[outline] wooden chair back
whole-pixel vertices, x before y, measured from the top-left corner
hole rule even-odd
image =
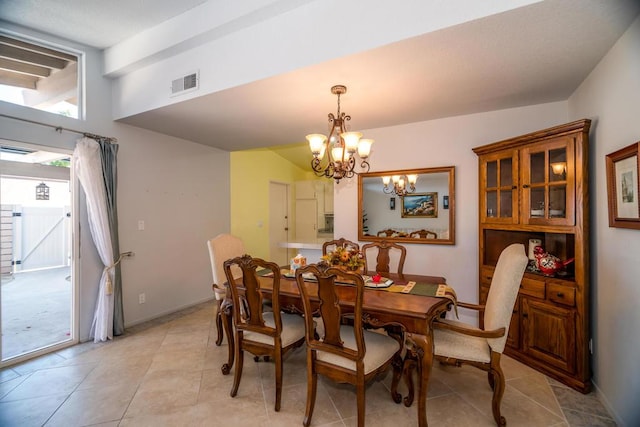
[[[436,233],[432,231],[422,229],[420,230],[414,231],[409,234],[410,239],[411,238],[430,238],[437,239],[437,233]]]
[[[282,323],[278,298],[279,294],[281,275],[279,266],[275,263],[258,258],[252,258],[249,254],[224,261],[224,268],[231,293],[233,305],[233,319],[236,329],[242,331],[250,331],[271,336],[278,341],[282,328]],[[259,267],[270,271],[273,285],[272,304],[275,327],[266,326],[263,314],[263,297],[260,291],[260,281],[257,271]],[[234,266],[238,267],[242,273],[242,283],[237,282],[232,271]]]
[[[306,327],[306,342],[309,350],[323,351],[335,354],[357,362],[362,360],[366,351],[363,334],[362,309],[364,290],[364,282],[361,275],[333,267],[325,263],[311,264],[296,271],[296,281],[302,297]],[[357,349],[353,350],[345,347],[340,334],[343,316],[338,295],[335,291],[336,283],[336,278],[354,283],[356,291],[353,314],[353,325]],[[320,330],[320,335],[316,336],[314,314],[318,314],[323,326]],[[317,281],[305,281],[303,277],[304,273],[311,273]]]
[[[395,230],[391,229],[386,229],[378,232],[377,235],[379,237],[391,237],[395,234],[397,234],[397,232]]]
[[[323,243],[322,254],[324,255],[338,247],[352,247],[359,251],[360,247],[359,244],[348,240],[343,238],[329,241]]]
[[[393,272],[402,275],[406,254],[406,247],[386,240],[382,240],[378,242],[374,242],[363,245],[362,250],[365,261],[365,271],[374,271],[380,273],[390,273],[394,265]],[[375,264],[373,261],[375,255]],[[375,265],[375,269],[371,268]]]

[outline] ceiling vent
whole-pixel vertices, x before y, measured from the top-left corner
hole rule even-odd
[[[176,96],[180,95],[197,90],[199,87],[199,73],[200,72],[196,71],[172,80],[171,87],[171,96]]]

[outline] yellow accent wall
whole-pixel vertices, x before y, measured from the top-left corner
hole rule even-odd
[[[290,206],[292,206],[294,195],[293,182],[301,180],[317,179],[311,170],[303,170],[269,149],[256,149],[234,152],[230,153],[231,211],[231,233],[241,238],[248,253],[255,257],[269,259],[269,185],[271,181],[291,184],[289,192]]]

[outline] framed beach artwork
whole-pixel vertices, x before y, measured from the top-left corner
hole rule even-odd
[[[628,146],[606,156],[607,188],[608,193],[609,227],[640,229],[640,205],[638,200],[640,183],[638,174],[640,166],[638,154],[640,142]]]
[[[402,207],[401,218],[437,218],[438,214],[437,204],[438,196],[438,192],[429,192],[431,193],[409,194],[402,197]]]

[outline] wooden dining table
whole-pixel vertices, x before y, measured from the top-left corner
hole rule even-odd
[[[406,338],[410,343],[418,360],[420,376],[418,386],[417,406],[419,427],[427,426],[427,398],[428,382],[433,360],[433,345],[432,322],[451,307],[452,303],[451,299],[397,292],[389,292],[382,289],[366,288],[364,293],[363,308],[366,323],[374,327],[400,326],[404,331]],[[279,298],[280,308],[285,311],[302,313],[302,301],[295,278],[282,275],[280,283],[280,294]],[[228,375],[234,363],[234,344],[232,320],[232,301],[228,296],[223,302],[221,308],[225,333],[228,339],[228,361],[222,367],[222,373]],[[445,284],[445,277],[405,274],[401,275],[385,273],[385,276],[393,280],[394,285],[405,285],[411,282],[433,284]],[[336,286],[342,312],[346,314],[353,312],[356,291],[355,287],[347,284]],[[263,298],[270,299],[272,294],[272,278],[263,277],[261,281]],[[391,391],[399,397],[393,399],[398,403],[402,400],[395,390]],[[405,398],[405,404],[410,407],[413,396],[409,399]]]

